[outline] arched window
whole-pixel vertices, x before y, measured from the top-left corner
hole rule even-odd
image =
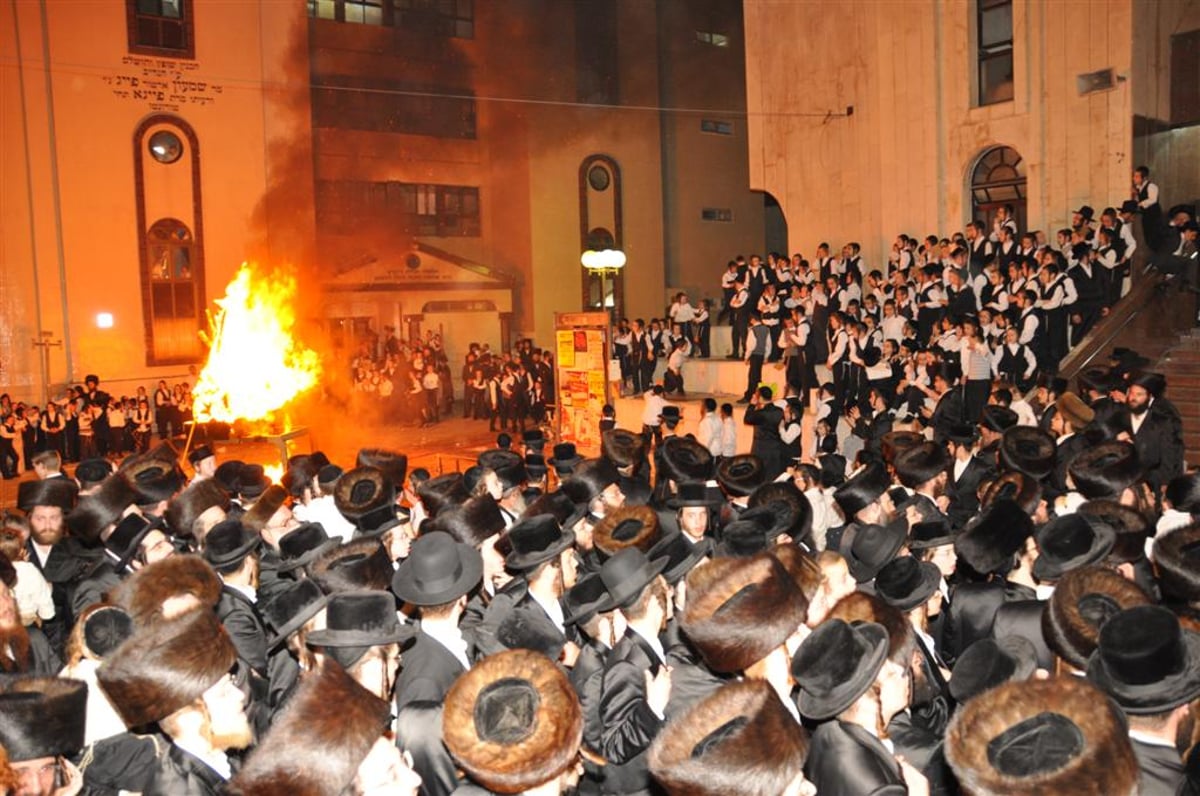
[[[597,154],[588,157],[581,164],[579,172],[581,253],[585,250],[622,249],[622,211],[621,176],[617,162],[609,156]],[[623,316],[624,310],[624,281],[622,272],[602,273],[582,269],[582,305],[585,310],[610,309],[615,320]]]
[[[190,360],[201,356],[200,340],[197,333],[200,302],[194,272],[194,243],[192,234],[186,225],[177,219],[167,218],[155,222],[147,232],[146,247],[147,278],[150,286],[149,319],[153,329],[153,355],[156,360]]]
[[[972,218],[981,221],[989,232],[992,228],[992,223],[999,208],[1010,207],[1019,230],[1023,232],[1028,229],[1026,221],[1026,177],[1023,159],[1015,149],[1005,146],[998,146],[987,150],[979,157],[971,174]]]

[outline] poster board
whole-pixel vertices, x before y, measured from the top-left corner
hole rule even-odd
[[[598,456],[600,449],[599,426],[603,407],[609,400],[608,372],[610,351],[609,340],[609,315],[605,312],[555,313],[555,358],[558,437],[561,442],[573,442],[582,456]]]

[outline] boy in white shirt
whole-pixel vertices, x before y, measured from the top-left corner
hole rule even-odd
[[[720,408],[721,426],[721,456],[728,458],[737,455],[737,426],[734,421],[732,403],[723,403]]]
[[[25,520],[6,512],[3,519],[3,526],[0,530],[0,555],[6,556],[16,570],[17,580],[13,592],[22,625],[29,626],[53,619],[56,613],[52,597],[52,588],[35,565],[26,560],[26,551],[20,526]]]

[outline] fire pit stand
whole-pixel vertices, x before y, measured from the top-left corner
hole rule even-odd
[[[286,469],[288,459],[291,454],[289,445],[300,439],[306,440],[309,453],[312,449],[312,439],[308,428],[304,426],[300,426],[277,433],[240,435],[232,433],[227,434],[225,440],[209,436],[210,442],[232,445],[248,443],[266,443],[274,446],[278,450],[281,466]],[[181,458],[186,458],[191,446],[192,434],[189,432],[187,444]],[[190,423],[186,424],[193,427],[188,432],[194,431],[196,425],[206,425]],[[232,432],[232,427],[223,426],[228,429]]]

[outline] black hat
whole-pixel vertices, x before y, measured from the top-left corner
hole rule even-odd
[[[613,607],[626,608],[636,601],[645,587],[666,568],[668,560],[665,556],[652,560],[634,546],[620,551],[602,564],[599,573],[604,584],[609,593]]]
[[[683,533],[678,531],[662,537],[649,551],[648,556],[652,559],[667,557],[667,564],[662,573],[668,584],[674,585],[683,579],[702,560],[713,553],[713,545],[711,539],[705,538],[695,543],[690,542]]]
[[[1158,568],[1159,582],[1165,597],[1189,603],[1200,602],[1200,524],[1194,522],[1171,531],[1155,539],[1153,554]]]
[[[10,761],[21,762],[60,756],[73,757],[84,746],[88,684],[80,680],[61,678],[32,677],[13,679],[0,685],[0,746],[5,749]]]
[[[307,641],[308,646],[319,647],[345,667],[353,665],[369,647],[411,641],[418,632],[413,626],[401,624],[398,620],[395,602],[392,594],[376,591],[335,593],[331,596],[327,605],[326,628],[309,633]]]
[[[327,494],[334,489],[336,483],[344,473],[344,469],[334,464],[325,464],[317,471],[317,483],[322,492]]]
[[[1055,469],[1056,442],[1049,433],[1033,426],[1013,426],[1003,433],[999,450],[999,461],[1004,469],[1018,471],[1040,480],[1049,476]]]
[[[539,447],[545,444],[546,439],[544,434],[540,428],[525,429],[521,434],[523,444],[527,447]]]
[[[247,530],[239,520],[227,520],[219,523],[211,529],[206,537],[202,557],[216,568],[235,564],[243,560],[261,545],[261,537]]]
[[[945,436],[947,440],[963,445],[971,445],[978,439],[978,426],[968,423],[952,423],[947,427]]]
[[[1078,453],[1070,463],[1068,471],[1077,491],[1087,499],[1104,498],[1118,498],[1122,492],[1142,479],[1143,474],[1135,446],[1129,442],[1111,441],[1086,448]]]
[[[318,613],[327,606],[329,598],[314,581],[307,579],[296,581],[284,581],[273,593],[269,600],[258,605],[265,623],[275,632],[267,640],[267,648],[270,652]]]
[[[122,572],[137,552],[142,541],[151,530],[164,528],[160,518],[148,519],[139,513],[132,512],[117,523],[113,530],[104,541],[104,546],[116,560],[115,568],[118,572]]]
[[[478,548],[488,538],[505,531],[505,521],[498,505],[489,494],[482,494],[471,498],[461,505],[441,511],[436,518],[427,521],[420,527],[423,533],[439,530],[450,534],[458,541]]]
[[[1006,572],[1014,557],[1024,549],[1027,540],[1034,532],[1033,520],[1015,501],[1005,498],[997,500],[981,515],[970,522],[954,541],[955,551],[959,560],[981,575],[997,572]]]
[[[407,455],[380,448],[364,448],[359,451],[356,458],[356,467],[374,467],[382,471],[397,493],[403,490],[408,468],[408,459]]]
[[[1114,570],[1093,566],[1068,572],[1057,584],[1042,616],[1042,635],[1048,646],[1055,654],[1077,669],[1086,668],[1088,659],[1097,647],[1101,628],[1120,611],[1137,606],[1150,604],[1151,600],[1139,586]]]
[[[770,506],[781,524],[779,531],[772,538],[784,532],[797,541],[807,537],[811,531],[813,513],[811,504],[803,492],[797,487],[792,479],[770,482],[761,486],[750,496],[747,505],[751,508]]]
[[[668,404],[661,409],[660,416],[663,421],[669,424],[676,424],[681,420],[682,416],[680,406]]]
[[[524,461],[521,456],[512,451],[498,450],[483,451],[478,458],[478,464],[482,467],[494,471],[501,483],[504,492],[520,486],[529,480]]]
[[[887,631],[882,625],[867,622],[851,624],[839,619],[826,619],[802,642],[791,663],[792,675],[800,685],[798,705],[802,715],[818,720],[833,718],[848,708],[871,686],[887,658],[889,640]]]
[[[287,533],[279,540],[278,545],[281,562],[279,566],[279,572],[289,572],[308,565],[322,554],[338,546],[339,540],[335,538],[330,538],[322,525],[315,522],[301,524]]]
[[[482,559],[478,550],[471,546],[457,542],[450,535],[443,532],[434,532],[421,535],[412,545],[409,557],[400,565],[392,579],[392,590],[402,601],[419,606],[435,606],[450,602],[467,593],[480,582],[482,575]]]
[[[1178,204],[1171,207],[1167,215],[1168,220],[1181,213],[1185,213],[1191,217],[1195,217],[1196,213],[1194,205],[1184,204]]]
[[[334,503],[339,512],[360,530],[371,531],[395,519],[395,488],[389,476],[382,470],[373,466],[360,466],[343,474],[338,480],[334,489]]]
[[[663,475],[667,478],[678,483],[686,481],[707,481],[713,477],[714,461],[712,454],[707,448],[695,440],[687,437],[673,437],[665,440],[661,447]]]
[[[1126,713],[1132,715],[1159,714],[1190,702],[1200,696],[1200,633],[1181,629],[1179,619],[1167,609],[1153,604],[1126,609],[1113,616],[1100,630],[1097,650],[1090,658],[1087,669],[1087,678],[1113,697]]]
[[[908,488],[915,489],[946,471],[950,464],[949,456],[944,446],[934,442],[927,441],[901,451],[895,458],[894,465],[899,481]]]
[[[565,636],[543,611],[509,611],[500,621],[495,631],[496,642],[505,649],[523,649],[539,653],[556,662],[562,654],[566,641]]]
[[[1160,373],[1150,372],[1140,372],[1132,377],[1130,381],[1131,386],[1136,385],[1146,390],[1152,397],[1157,398],[1161,397],[1166,388],[1166,379],[1164,375]]]
[[[818,462],[820,470],[820,479],[822,487],[839,487],[846,481],[846,460],[844,456],[836,454],[826,454],[819,457]]]
[[[767,475],[761,459],[753,454],[739,454],[721,460],[717,467],[716,479],[726,494],[735,497],[749,496],[755,489],[767,482]]]
[[[1094,211],[1092,207],[1088,205],[1083,205],[1072,212],[1081,216],[1086,220],[1091,221],[1094,215]]]
[[[98,484],[104,481],[113,471],[112,465],[107,460],[99,458],[92,458],[81,461],[74,471],[74,478],[85,488]]]
[[[850,572],[859,583],[866,583],[875,578],[881,569],[889,563],[904,545],[907,537],[907,522],[902,516],[887,525],[870,524],[862,525],[852,523],[846,527],[841,539],[839,551],[846,560]]]
[[[82,497],[66,517],[66,522],[73,535],[85,541],[96,542],[105,528],[118,522],[134,501],[134,493],[125,477],[118,475],[106,479],[94,493]],[[65,481],[66,479],[56,478],[49,481]],[[33,484],[46,482],[25,482]]]
[[[240,478],[243,468],[247,466],[242,460],[224,460],[215,470],[213,477],[224,490],[232,495],[238,494]]]
[[[599,496],[609,486],[620,481],[620,475],[613,463],[603,458],[586,460],[577,466],[572,475],[561,483],[560,488],[573,502],[585,508],[590,501]]]
[[[373,537],[361,537],[345,543],[327,551],[312,562],[307,569],[310,576],[327,593],[370,590],[387,592],[394,572],[392,560],[380,539]]]
[[[705,482],[689,482],[685,481],[676,484],[676,494],[667,500],[666,504],[669,509],[678,509],[686,507],[705,507],[712,508],[719,505],[723,502],[719,495],[715,496]]]
[[[527,453],[523,460],[526,472],[531,480],[537,480],[547,475],[548,469],[544,456],[534,453]]]
[[[102,660],[106,658],[134,632],[133,620],[129,613],[119,606],[100,603],[96,605],[80,620],[83,624],[83,639],[86,649],[97,658]]]
[[[20,510],[29,513],[36,506],[60,507],[65,516],[74,507],[78,493],[78,485],[72,480],[61,476],[52,478],[21,482],[18,487],[17,505]]]
[[[850,476],[834,493],[834,498],[848,523],[852,521],[858,512],[874,503],[891,485],[891,481],[883,463],[874,460]]]
[[[907,546],[910,550],[922,550],[947,545],[954,545],[956,534],[947,520],[942,518],[933,520],[918,522],[910,528]]]
[[[605,585],[598,572],[592,572],[582,577],[569,589],[564,594],[562,599],[565,623],[582,625],[597,614],[610,610],[613,606],[610,596]]]
[[[1128,199],[1123,201],[1119,209],[1119,213],[1135,213],[1139,212],[1139,206],[1137,201],[1132,199]]]
[[[289,457],[286,469],[280,480],[280,485],[294,498],[302,498],[306,489],[312,488],[312,483],[320,468],[310,454],[301,454]]]
[[[1013,410],[999,405],[991,404],[984,407],[978,426],[996,433],[1002,433],[1017,425],[1019,418]]]
[[[507,555],[505,561],[506,567],[515,572],[523,572],[533,570],[541,564],[553,559],[573,545],[575,540],[573,531],[564,531],[553,515],[540,515],[519,520],[508,530],[507,536],[513,551]]]
[[[566,442],[553,445],[552,456],[547,463],[554,467],[560,476],[570,474],[575,466],[584,460],[580,457],[573,442]]]
[[[270,478],[266,476],[264,466],[257,464],[246,464],[242,463],[238,470],[237,480],[233,489],[243,501],[251,501],[261,496],[271,484]]]
[[[1041,581],[1056,580],[1069,571],[1101,562],[1111,551],[1116,540],[1116,532],[1113,526],[1100,518],[1076,513],[1057,517],[1040,528],[1036,535],[1040,554],[1033,565],[1033,574]]]
[[[212,457],[216,455],[213,449],[209,445],[205,444],[196,447],[189,452],[187,457],[190,464],[194,467],[198,467],[200,463],[205,459]]]
[[[755,555],[768,549],[769,543],[767,528],[773,521],[773,515],[767,510],[761,508],[743,512],[738,518],[725,524],[721,531],[721,540],[715,551],[718,557],[747,557]]]
[[[1007,682],[1028,680],[1034,673],[1037,667],[1036,651],[1032,642],[1020,636],[1010,635],[999,639],[983,638],[973,643],[964,650],[955,663],[949,685],[950,693],[957,703],[961,704],[983,692]]]
[[[470,495],[464,484],[462,473],[450,472],[426,480],[417,487],[417,493],[429,517],[436,517],[441,510],[455,505],[459,505],[468,499]],[[518,461],[519,457],[512,454]]]
[[[937,566],[929,562],[921,562],[912,556],[903,556],[892,560],[879,571],[875,579],[875,592],[885,602],[903,611],[910,611],[928,601],[940,584],[941,574]]]
[[[219,508],[223,513],[228,511],[230,504],[229,495],[214,478],[207,478],[194,482],[172,499],[167,507],[166,518],[173,535],[184,538],[193,538],[196,521],[206,512],[213,508]],[[101,489],[102,493],[108,482]]]
[[[1036,513],[1042,498],[1042,488],[1039,481],[1023,473],[1012,471],[999,474],[985,490],[981,502],[982,509],[990,508],[997,500],[1006,499],[1014,501],[1031,517]]]
[[[635,466],[644,460],[646,452],[646,441],[642,436],[626,429],[615,428],[604,432],[601,437],[601,456],[614,464],[618,468]]]

